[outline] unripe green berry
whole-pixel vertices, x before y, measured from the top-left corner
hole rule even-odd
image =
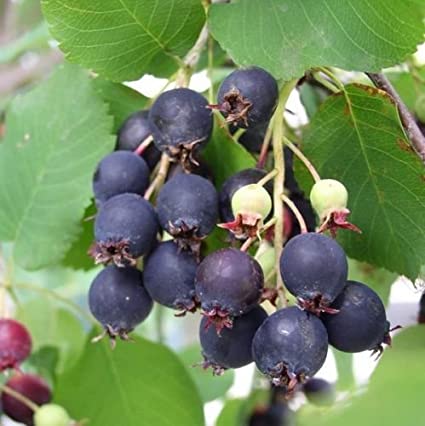
[[[274,248],[270,243],[265,240],[263,240],[260,245],[255,256],[255,260],[256,259],[260,265],[263,271],[265,277],[268,277],[275,268],[275,252]]]
[[[338,210],[345,209],[347,205],[348,193],[344,185],[339,181],[332,179],[323,179],[315,183],[310,193],[310,202],[320,218],[326,217],[328,213]]]
[[[38,409],[34,415],[34,426],[70,426],[71,420],[66,410],[62,407],[56,404],[45,404]]]
[[[421,123],[425,123],[425,93],[421,93],[417,98],[415,104],[415,113],[417,117]]]
[[[272,201],[270,195],[264,187],[258,184],[249,184],[238,189],[234,194],[231,201],[232,210],[235,217],[240,214],[255,215],[262,219],[266,218],[269,214],[272,208]]]

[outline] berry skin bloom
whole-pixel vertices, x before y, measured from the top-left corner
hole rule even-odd
[[[320,319],[313,315],[294,306],[276,311],[261,325],[255,335],[252,348],[254,360],[259,370],[270,378],[275,385],[287,387],[288,392],[292,392],[298,382],[303,382],[307,378],[312,376],[321,368],[325,361],[328,348],[328,338],[326,330]]]
[[[200,301],[204,315],[208,317],[210,323],[214,324],[218,333],[225,327],[232,328],[233,318],[245,314],[256,306],[261,296],[264,284],[264,277],[261,267],[257,261],[245,253],[233,248],[227,248],[213,252],[202,261],[197,270],[195,285],[197,297]]]
[[[16,320],[3,318],[0,321],[0,371],[10,368],[17,368],[30,355],[32,347],[32,339],[26,327]]]

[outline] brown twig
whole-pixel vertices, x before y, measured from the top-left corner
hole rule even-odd
[[[415,150],[423,162],[425,162],[425,138],[418,126],[414,118],[397,92],[391,83],[383,73],[366,73],[375,86],[384,91],[391,96],[397,106],[402,123],[413,146]]]

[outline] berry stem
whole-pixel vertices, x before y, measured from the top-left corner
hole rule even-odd
[[[260,154],[258,159],[257,166],[259,168],[264,168],[266,163],[267,155],[269,148],[271,140],[272,132],[272,126],[270,125],[267,130],[263,141]]]
[[[321,74],[317,71],[313,71],[312,74],[315,80],[327,89],[333,93],[338,93],[339,91],[338,87],[335,86],[332,82],[327,79],[323,78]]]
[[[5,393],[11,396],[22,403],[35,413],[39,408],[39,406],[28,398],[20,393],[9,387],[5,385],[0,385],[0,389]]]
[[[295,144],[290,141],[287,137],[283,136],[283,140],[286,146],[301,160],[312,176],[315,182],[317,182],[321,180],[319,173],[317,171],[313,165],[310,161]]]
[[[214,102],[215,97],[213,80],[214,60],[214,40],[210,33],[209,35],[208,33],[208,64],[207,75],[210,81],[210,85],[208,91],[208,100],[209,104],[213,104]]]
[[[307,233],[308,231],[305,221],[301,213],[294,203],[287,195],[283,194],[282,194],[281,198],[284,203],[288,206],[295,216],[298,222],[300,227],[301,233]]]
[[[331,70],[325,67],[318,67],[317,70],[321,72],[331,79],[332,81],[335,85],[340,91],[345,92],[345,88],[343,83],[339,80]]]
[[[138,155],[142,155],[142,154],[149,145],[153,142],[153,138],[152,135],[149,135],[148,137],[144,139],[136,149],[135,151],[134,149],[134,153]]]
[[[14,283],[13,288],[18,288],[31,291],[47,296],[54,298],[59,301],[67,305],[77,312],[85,319],[91,324],[98,325],[96,321],[83,309],[77,304],[67,298],[60,295],[52,290],[27,283]],[[8,290],[12,289],[8,285]]]
[[[240,248],[240,251],[246,252],[252,244],[257,238],[257,236],[253,237],[249,237],[243,244]],[[276,219],[274,216],[273,218],[269,220],[266,224],[263,225],[259,231],[260,232],[264,232],[271,227],[276,224]]]
[[[257,184],[263,186],[272,179],[278,174],[278,170],[276,169],[274,169],[271,171],[257,182]]]
[[[169,156],[164,152],[161,157],[159,168],[157,173],[154,179],[144,194],[144,198],[148,201],[155,191],[161,187],[167,175],[170,164]]]
[[[283,247],[284,213],[283,204],[281,201],[281,196],[284,192],[285,168],[283,146],[282,142],[284,126],[283,121],[283,114],[285,106],[290,94],[297,84],[298,79],[294,79],[284,84],[280,92],[279,103],[273,117],[273,136],[272,140],[273,144],[274,166],[278,172],[275,177],[274,182],[273,196],[274,212],[274,216],[276,219],[274,238],[275,258],[275,266],[277,272],[280,267],[279,263],[281,252]],[[280,299],[282,306],[286,306],[287,303],[285,294],[285,290],[281,276],[278,272],[276,275],[276,284],[277,290],[281,289],[280,294]]]

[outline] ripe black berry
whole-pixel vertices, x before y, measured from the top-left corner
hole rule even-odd
[[[207,256],[200,264],[197,271],[195,285],[197,296],[201,303],[202,308],[210,323],[214,323],[218,332],[224,327],[231,328],[233,317],[239,316],[251,310],[259,302],[264,283],[264,277],[261,267],[257,261],[244,252],[231,248],[216,251]]]
[[[137,269],[132,267],[121,268],[111,265],[101,271],[92,282],[89,292],[89,307],[92,314],[102,325],[105,329],[105,334],[109,335],[113,341],[117,336],[124,340],[128,340],[128,334],[148,316],[152,308],[153,304],[152,300],[143,285],[143,277],[141,272]]]
[[[238,127],[255,127],[264,124],[269,121],[275,109],[278,97],[278,87],[275,79],[269,73],[262,69],[255,67],[233,71],[223,82],[219,88],[218,97],[218,106],[214,106],[226,117],[226,121]]]
[[[197,306],[195,295],[195,276],[198,265],[195,256],[191,253],[183,250],[179,250],[178,245],[171,241],[167,241],[159,244],[151,253],[145,261],[143,274],[145,287],[153,300],[165,306],[184,311],[195,311]]]
[[[311,378],[303,385],[302,389],[305,395],[309,402],[315,405],[322,406],[326,406],[331,405],[335,402],[336,396],[336,391],[335,386],[331,383],[323,379],[317,378]]]
[[[425,323],[425,292],[424,292],[421,297],[419,305],[418,323],[422,324]]]
[[[149,112],[148,110],[142,110],[130,115],[122,125],[118,132],[117,143],[116,149],[118,150],[135,151],[139,146],[151,133],[148,120]],[[142,154],[142,156],[151,170],[154,168],[160,159],[161,153],[152,142],[145,150]]]
[[[248,426],[295,426],[294,420],[293,418],[294,416],[287,404],[281,402],[279,403],[275,403],[268,406],[261,406],[257,407],[250,417],[248,422]]]
[[[220,215],[223,222],[232,222],[235,218],[232,211],[231,201],[234,194],[237,190],[246,185],[256,183],[267,174],[264,170],[254,168],[243,170],[228,178],[224,183],[219,194]],[[273,192],[273,186],[271,180],[264,186],[271,196]]]
[[[269,377],[275,385],[283,385],[287,387],[288,391],[292,391],[298,382],[303,382],[306,378],[314,375],[322,366],[326,358],[328,345],[328,339],[326,330],[320,319],[296,307],[290,307],[277,311],[266,319],[255,335],[253,342],[253,358],[259,370]]]
[[[135,194],[123,194],[113,197],[103,204],[95,219],[95,236],[96,244],[91,250],[91,254],[95,259],[97,263],[108,263],[112,261],[119,266],[124,266],[130,264],[134,265],[137,258],[149,252],[156,240],[156,236],[159,227],[156,214],[152,206],[140,196]]]
[[[330,344],[339,350],[352,353],[368,350],[382,351],[381,343],[390,343],[389,328],[389,324],[386,318],[385,308],[379,296],[371,289],[367,286],[359,282],[353,281],[348,281],[343,291],[335,300],[331,307],[340,311],[336,314],[332,315],[324,315],[322,319],[328,332]]]
[[[267,317],[267,313],[260,306],[256,306],[246,314],[234,319],[232,329],[226,328],[222,330],[221,335],[217,335],[216,330],[209,326],[209,318],[204,316],[200,324],[199,334],[202,351],[205,360],[204,367],[212,367],[215,374],[221,374],[225,369],[242,367],[252,362],[252,341],[256,331]]]
[[[155,145],[160,151],[164,151],[172,157],[178,157],[184,163],[191,162],[192,154],[199,148],[208,141],[211,135],[213,124],[213,118],[211,112],[207,108],[207,101],[203,96],[192,90],[185,88],[178,88],[162,93],[153,104],[149,114],[149,123],[154,139]]]
[[[30,355],[32,346],[32,340],[27,328],[17,321],[3,318],[4,319],[0,319],[0,372],[8,368],[15,368]]]
[[[243,146],[249,151],[255,153],[260,153],[265,136],[269,124],[268,122],[255,127],[250,127],[244,131],[244,133],[238,138],[238,142]],[[237,128],[231,125],[229,131],[234,134],[237,130]]]
[[[347,260],[344,251],[335,240],[318,233],[305,233],[297,236],[289,241],[285,247],[280,259],[280,270],[282,278],[289,292],[297,297],[303,307],[314,312],[330,311],[328,307],[343,289],[346,283],[348,268]]]
[[[133,193],[143,195],[149,184],[149,179],[150,171],[144,159],[131,152],[125,151],[116,151],[103,158],[98,165],[93,180],[93,190],[96,202],[98,206],[105,202],[113,196],[125,193]]]
[[[8,387],[26,397],[38,405],[42,405],[48,403],[51,399],[51,392],[46,382],[38,376],[30,374],[25,374],[17,373],[5,383]],[[1,396],[3,411],[7,416],[16,421],[24,424],[28,426],[34,426],[33,418],[34,412],[26,405],[5,392],[3,392]]]
[[[214,227],[216,223],[218,215],[218,195],[213,185],[206,179],[196,175],[184,174],[179,174],[165,184],[160,191],[157,200],[157,209],[160,225],[164,229],[175,238],[182,247],[190,247],[195,252],[199,251],[200,241],[210,233]]]

